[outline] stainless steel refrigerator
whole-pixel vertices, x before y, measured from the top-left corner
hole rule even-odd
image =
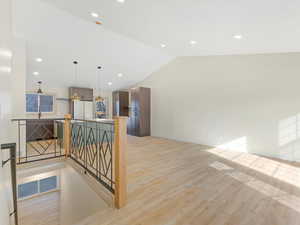
[[[89,101],[74,101],[74,119],[83,119],[81,120],[93,119],[94,117],[94,111],[93,102]]]

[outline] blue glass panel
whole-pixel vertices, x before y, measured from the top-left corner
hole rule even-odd
[[[53,112],[53,96],[45,95],[41,95],[40,98],[40,108],[41,112]]]
[[[38,95],[36,94],[26,94],[26,112],[38,112]]]
[[[53,176],[48,178],[42,179],[40,181],[40,192],[43,193],[41,192],[46,192],[57,188],[57,177],[55,176]]]
[[[18,185],[18,198],[22,198],[30,196],[38,193],[38,181],[34,181],[32,182],[31,182],[23,184]]]

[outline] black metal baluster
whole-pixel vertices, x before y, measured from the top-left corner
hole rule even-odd
[[[84,163],[86,170],[87,168],[87,123],[85,120],[84,125]]]
[[[102,130],[100,125],[99,134],[99,179],[102,180],[102,176],[101,178],[102,172]]]
[[[74,148],[75,152],[75,157],[77,161],[79,158],[79,154],[78,156],[79,152],[78,153],[79,149],[78,151],[79,132],[79,128],[78,124],[74,124],[75,130],[76,130],[74,138],[75,138],[75,144]]]
[[[75,159],[77,159],[76,145],[78,144],[76,142],[77,138],[76,137],[75,126],[76,128],[75,124],[75,122],[72,126],[72,132],[74,132],[73,137],[72,135],[73,141],[73,150],[72,148],[74,155]]]
[[[61,137],[59,141],[59,146],[60,156],[62,156],[62,150],[61,152],[62,148],[63,137]],[[59,129],[62,131],[63,131],[63,127],[61,123],[60,122],[58,123],[60,127]],[[60,134],[62,135],[65,133]],[[70,147],[71,148],[71,145],[70,143]],[[70,149],[70,151],[72,150]],[[72,138],[72,135],[71,136]]]
[[[21,140],[20,129],[20,121],[18,121],[18,150],[19,154],[18,157],[19,157],[18,161],[20,164],[21,152],[21,147],[20,144],[21,146],[20,142],[21,144],[20,138]]]
[[[27,154],[28,150],[27,139],[27,133],[25,139],[26,139],[25,148],[25,162],[27,162],[27,156],[28,152]],[[27,125],[27,121],[25,121],[25,128]]]
[[[2,144],[1,146],[1,150],[8,149],[10,150],[10,158],[4,162],[2,162],[2,167],[9,161],[10,161],[11,177],[12,190],[13,198],[13,212],[10,213],[10,216],[14,215],[14,217],[15,225],[18,225],[18,216],[17,197],[17,187],[16,168],[16,144],[14,143],[10,143],[12,144]]]
[[[112,145],[113,142],[112,137],[112,133],[113,135],[112,130],[112,124],[110,127],[110,141],[111,147],[110,145],[111,149],[110,147],[110,153],[111,169],[111,182],[110,180],[111,186],[112,191],[113,189],[113,154],[112,150],[113,152]]]
[[[99,154],[99,148],[98,150],[99,145],[98,141],[99,139],[98,135],[99,135],[98,127],[98,123],[96,123],[96,174],[99,179],[100,175],[99,170],[99,166],[98,162],[99,160],[99,156],[98,152]]]
[[[111,124],[110,129],[110,136],[111,152],[111,175],[112,173],[111,180],[111,186],[112,190],[114,190],[113,185],[113,174],[114,176],[113,171],[114,171],[113,168],[114,163],[113,156],[113,133],[114,135],[113,131],[113,127]]]
[[[55,135],[53,135],[54,141],[54,146],[55,150],[54,155],[56,158],[56,151],[57,151],[56,147],[58,138],[56,137],[55,136]],[[54,124],[56,124],[54,120],[53,122],[54,126],[54,129],[56,129],[56,133],[57,135],[57,126]]]
[[[110,122],[109,123],[103,122],[96,122],[84,120],[72,120],[71,129],[70,157],[84,169],[88,173],[92,176],[107,189],[114,194],[114,179],[113,150],[114,128],[114,124]],[[24,124],[25,128],[32,129],[26,126],[36,122],[32,125],[36,128],[31,132],[35,135],[42,138],[35,140],[32,135],[26,136],[26,144],[25,153],[22,152],[21,147],[21,121],[27,121],[26,119],[24,120],[13,120],[18,122],[18,133],[19,141],[18,139],[19,147],[18,145],[19,157],[18,164],[36,161],[63,156],[64,155],[62,146],[64,139],[60,135],[51,135],[51,143],[49,141],[51,129],[47,126],[42,126],[36,121],[32,121]],[[62,125],[55,121],[58,119],[48,120],[53,124],[58,134],[58,129],[64,128],[62,123]],[[46,153],[46,152],[54,143],[54,151]]]

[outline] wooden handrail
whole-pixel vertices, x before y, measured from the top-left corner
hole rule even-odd
[[[119,209],[125,206],[127,201],[127,117],[115,117],[114,120],[114,161],[115,193],[115,207]]]
[[[64,146],[65,156],[68,157],[70,156],[70,152],[71,136],[71,123],[72,115],[70,114],[66,114],[64,118],[65,118],[64,125],[64,135],[63,133],[64,137],[63,139],[64,141]]]

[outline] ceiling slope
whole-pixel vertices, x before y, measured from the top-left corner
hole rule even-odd
[[[299,12],[300,6],[300,1],[294,0],[250,0],[157,0],[126,0],[122,5],[115,0],[91,0],[87,1],[81,0],[42,0],[50,3],[88,21],[93,21],[89,13],[93,11],[99,13],[99,18],[103,23],[103,27],[132,38],[157,48],[160,48],[161,44],[167,45],[163,50],[173,55],[180,56],[191,56],[241,54],[285,52],[293,52],[300,51],[300,42],[298,41],[300,37],[300,16]],[[236,35],[242,35],[243,39],[238,39],[232,38]],[[197,41],[197,45],[190,45],[191,40]]]
[[[91,87],[96,87],[96,69],[98,65],[102,66],[101,75],[101,86],[105,89],[116,89],[128,87],[142,80],[164,65],[174,58],[160,49],[147,46],[143,43],[113,32],[91,22],[75,16],[63,10],[57,8],[45,2],[37,0],[14,0],[14,29],[17,36],[24,38],[27,42],[27,86],[30,87],[34,85],[37,80],[41,80],[50,87],[65,87],[76,85]],[[73,60],[78,60],[79,64],[78,68],[79,78],[77,84],[75,81],[75,70],[72,64]],[[44,61],[39,63],[34,60],[40,56]],[[32,75],[34,71],[39,71],[39,76]],[[117,76],[120,72],[125,76],[121,78]],[[108,82],[113,82],[112,86],[108,86]]]

